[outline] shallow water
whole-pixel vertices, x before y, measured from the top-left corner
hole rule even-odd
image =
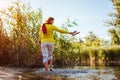
[[[26,69],[16,68],[0,67],[0,80],[120,80],[120,67],[81,67],[75,66],[77,67],[67,68],[55,68],[53,71],[45,72],[43,68],[41,69],[36,68],[28,69],[28,68]]]

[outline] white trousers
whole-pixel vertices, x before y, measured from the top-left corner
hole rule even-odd
[[[53,56],[52,56],[54,49],[54,43],[52,42],[42,42],[41,44],[41,48],[43,59],[43,63],[48,62],[48,60],[53,59]]]

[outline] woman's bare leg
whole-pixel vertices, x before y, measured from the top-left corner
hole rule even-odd
[[[46,62],[44,63],[45,71],[48,71],[48,62]]]
[[[53,59],[49,59],[50,71],[52,71],[52,65]]]

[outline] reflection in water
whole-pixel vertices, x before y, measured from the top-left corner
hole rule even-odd
[[[50,72],[45,72],[44,69],[20,69],[6,68],[0,67],[0,80],[120,80],[120,75],[119,77],[120,72],[120,68],[114,68],[116,67],[112,68],[109,67],[105,68],[107,67],[102,68],[98,68],[82,67],[66,68],[62,69],[54,69],[54,71]]]

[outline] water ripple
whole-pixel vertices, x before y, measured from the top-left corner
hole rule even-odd
[[[89,70],[75,69],[54,69],[54,71],[50,72],[51,71],[47,72],[46,72],[42,69],[40,69],[34,73],[37,73],[35,74],[48,75],[55,75],[66,76],[72,79],[77,80],[117,80],[116,76],[114,75],[114,71],[111,69],[103,69],[99,70],[93,69]]]

